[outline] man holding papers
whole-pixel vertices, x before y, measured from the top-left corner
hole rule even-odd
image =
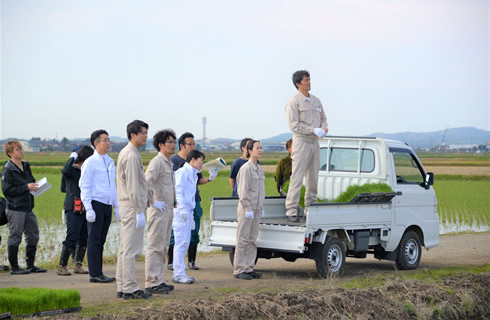
[[[34,205],[34,196],[30,193],[39,189],[32,174],[29,163],[21,160],[24,158],[24,151],[21,144],[15,140],[5,142],[4,151],[10,159],[3,168],[2,173],[2,191],[7,200],[7,206],[6,213],[8,220],[9,235],[7,240],[8,250],[8,257],[11,268],[11,274],[25,274],[43,272],[48,270],[39,268],[34,264],[39,238],[39,229],[37,220],[33,211]],[[25,234],[26,244],[26,257],[27,269],[19,268],[18,259],[18,252],[23,233]]]

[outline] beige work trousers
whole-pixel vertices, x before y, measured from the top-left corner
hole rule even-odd
[[[237,214],[238,225],[237,232],[235,252],[233,265],[234,269],[233,274],[236,275],[245,272],[252,272],[255,264],[257,253],[256,241],[259,233],[260,211],[254,209],[254,217],[252,220],[246,219],[244,209],[239,208]]]
[[[319,151],[319,143],[317,139],[309,142],[299,139],[293,139],[294,141],[292,148],[292,152],[291,156],[292,160],[292,173],[290,179],[290,183],[285,204],[286,206],[286,216],[296,216],[298,213],[298,206],[300,198],[303,181],[303,177],[306,177],[305,206],[308,207],[311,203],[316,201],[317,197],[318,179],[318,174],[320,166]]]
[[[164,278],[166,262],[166,257],[168,252],[172,228],[173,214],[173,208],[171,207],[161,212],[160,210],[153,208],[149,208],[147,211],[147,244],[145,264],[145,288],[157,286],[164,283]]]
[[[120,233],[120,240],[116,271],[117,291],[125,293],[132,293],[140,289],[135,276],[135,269],[137,258],[141,254],[143,246],[144,228],[138,229],[136,227],[136,216],[137,212],[131,207],[120,204],[120,216],[121,220]]]

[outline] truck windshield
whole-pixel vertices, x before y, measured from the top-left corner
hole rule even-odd
[[[393,151],[392,153],[394,161],[397,178],[397,183],[420,184],[424,182],[424,176],[423,172],[414,156],[408,152],[400,151]]]

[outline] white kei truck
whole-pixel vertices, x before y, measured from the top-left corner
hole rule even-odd
[[[437,199],[433,188],[434,174],[426,172],[421,162],[411,147],[398,141],[367,137],[328,137],[320,140],[320,165],[318,187],[318,199],[323,200],[332,200],[352,185],[360,185],[368,183],[387,183],[394,192],[386,193],[361,193],[348,203],[314,203],[309,206],[305,218],[302,209],[300,222],[289,222],[285,214],[285,196],[266,197],[264,204],[265,217],[261,219],[257,243],[257,258],[267,259],[280,257],[287,261],[293,262],[298,258],[314,259],[319,277],[338,276],[342,274],[346,257],[363,258],[372,253],[375,258],[395,261],[399,269],[406,270],[418,268],[421,258],[423,245],[427,250],[439,245],[439,218],[437,212]],[[209,246],[221,247],[223,251],[229,251],[232,264],[235,249],[237,226],[236,216],[238,201],[236,197],[211,198],[211,227],[209,239]]]

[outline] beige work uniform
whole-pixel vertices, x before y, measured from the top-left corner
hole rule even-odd
[[[166,156],[160,152],[150,161],[145,175],[149,189],[153,191],[153,202],[158,201],[164,201],[166,205],[166,209],[162,212],[152,207],[148,208],[147,213],[147,220],[148,224],[147,235],[147,244],[145,266],[145,288],[157,286],[164,282],[164,278],[166,262],[172,228],[173,210],[177,205],[175,190],[175,179],[172,164]]]
[[[135,268],[136,260],[141,253],[143,245],[144,228],[136,229],[136,215],[143,212],[150,204],[150,195],[147,182],[145,176],[142,160],[137,148],[130,141],[127,146],[123,148],[119,154],[117,164],[117,191],[119,206],[119,211],[121,220],[119,252],[118,253],[116,277],[117,281],[117,292],[132,293],[140,289],[135,277]]]
[[[286,216],[296,216],[301,193],[301,188],[304,176],[306,179],[305,206],[309,206],[310,203],[316,201],[318,180],[318,173],[320,165],[318,137],[313,132],[314,128],[328,127],[326,116],[321,103],[318,98],[310,94],[309,99],[299,92],[289,100],[285,108],[289,126],[293,134],[292,155],[292,172],[286,200]]]
[[[233,274],[236,275],[245,272],[252,272],[255,263],[257,252],[256,242],[258,235],[261,213],[264,209],[265,189],[264,183],[265,177],[263,169],[259,164],[255,164],[250,160],[240,168],[237,177],[237,190],[239,201],[237,211],[237,219],[238,223],[234,261],[234,269]],[[254,217],[251,221],[245,217],[245,213],[253,210]]]

